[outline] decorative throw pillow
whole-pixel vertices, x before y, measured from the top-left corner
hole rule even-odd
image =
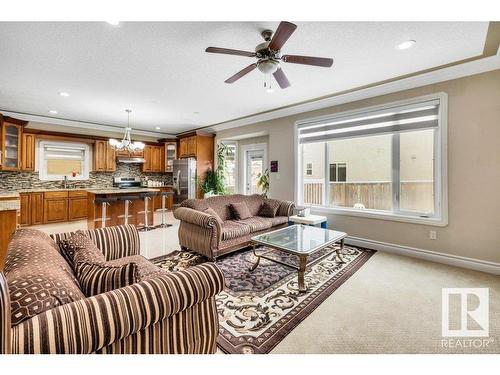
[[[275,217],[277,212],[280,205],[278,201],[270,199],[266,199],[260,208],[258,214],[258,216],[269,217]]]
[[[74,270],[76,265],[80,262],[85,262],[90,263],[101,264],[105,262],[105,258],[103,254],[89,237],[81,231],[78,231],[66,239],[60,241],[60,247],[65,258]]]
[[[101,264],[96,264],[81,262],[76,265],[76,276],[79,281],[82,292],[88,297],[89,297],[133,284],[137,282],[137,275],[138,269],[136,263],[129,263],[118,267],[108,266]]]
[[[230,207],[233,215],[236,220],[241,220],[246,219],[252,217],[252,216],[248,207],[246,203],[244,202],[237,202],[239,203],[234,203],[230,204]]]
[[[206,209],[205,208],[204,213],[210,214],[208,215],[214,216],[214,217],[220,225],[223,225],[223,221],[217,213],[210,207]]]

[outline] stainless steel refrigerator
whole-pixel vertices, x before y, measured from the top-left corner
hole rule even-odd
[[[188,158],[182,159],[173,160],[173,176],[174,206],[179,204],[186,199],[196,198],[196,159],[192,158]]]

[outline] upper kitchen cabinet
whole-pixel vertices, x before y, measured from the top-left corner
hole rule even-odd
[[[21,151],[21,169],[24,171],[35,171],[35,155],[36,143],[35,134],[24,133],[22,134]]]
[[[177,157],[177,144],[174,140],[174,142],[166,142],[164,146],[165,154],[165,172],[173,172],[173,162]]]
[[[21,170],[21,158],[22,154],[21,150],[22,144],[22,131],[27,122],[7,117],[0,116],[1,139],[0,150],[0,170],[9,171],[17,171]]]
[[[94,171],[116,171],[116,153],[112,146],[107,141],[103,140],[96,140],[94,147]]]
[[[163,146],[151,145],[146,145],[144,149],[143,155],[145,160],[142,166],[142,172],[163,172],[165,168],[165,162],[164,158],[165,152]]]

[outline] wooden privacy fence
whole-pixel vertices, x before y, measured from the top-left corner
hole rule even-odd
[[[340,182],[330,183],[329,206],[346,207],[354,207],[354,205],[360,203],[367,209],[386,210],[392,210],[392,183],[384,181],[382,182]],[[433,212],[433,185],[432,181],[401,181],[400,202],[400,210],[414,210],[424,212]],[[319,205],[323,205],[323,190],[324,186],[322,182],[313,181],[304,183],[303,194],[303,198],[304,204]]]

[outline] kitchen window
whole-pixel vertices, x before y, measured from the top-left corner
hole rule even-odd
[[[89,180],[90,158],[90,149],[87,144],[66,142],[57,142],[41,141],[39,145],[39,175],[41,180],[51,180],[49,181],[63,180],[65,176],[70,180]]]
[[[296,133],[298,149],[297,168],[297,200],[299,204],[312,206],[320,212],[370,217],[435,225],[447,225],[446,164],[446,118],[447,98],[444,93],[408,101],[399,102],[297,123]],[[318,170],[312,179],[306,168],[313,163]],[[306,167],[303,173],[301,165]]]

